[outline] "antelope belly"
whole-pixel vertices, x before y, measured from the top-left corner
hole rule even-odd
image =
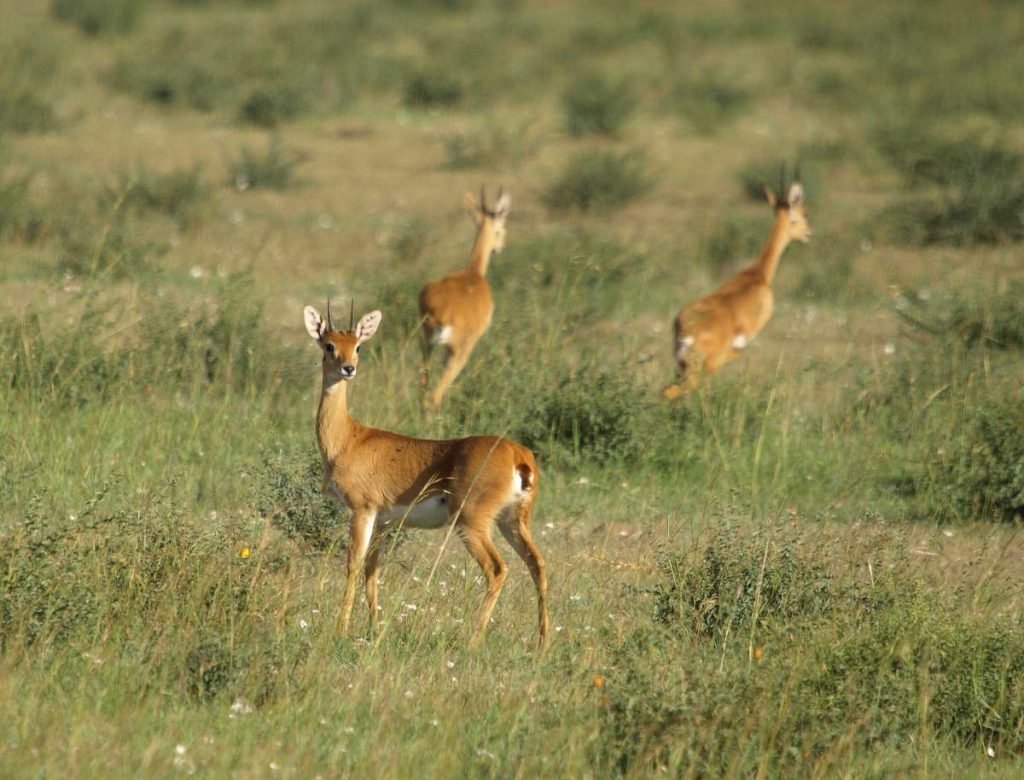
[[[397,505],[390,508],[386,511],[386,519],[388,523],[400,523],[406,527],[424,529],[433,529],[443,527],[449,521],[448,502],[448,497],[444,495],[435,495],[427,498],[412,506],[404,505]]]

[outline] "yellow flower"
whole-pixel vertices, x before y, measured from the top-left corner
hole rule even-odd
[[[251,550],[249,546],[243,546],[239,551],[239,557],[243,559],[248,559],[251,554]]]
[[[603,676],[599,674],[595,674],[593,678],[593,686],[598,689],[602,688],[604,685],[605,680],[604,680]]]

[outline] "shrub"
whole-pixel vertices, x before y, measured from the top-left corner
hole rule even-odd
[[[304,96],[293,87],[279,84],[254,88],[243,101],[239,110],[239,118],[244,122],[266,128],[271,128],[302,113],[304,106]]]
[[[515,128],[499,126],[482,133],[457,133],[447,136],[443,141],[446,159],[443,167],[454,170],[484,167],[496,168],[503,167],[516,167],[536,154],[540,144],[539,138],[531,130],[529,122]]]
[[[968,347],[985,347],[1009,350],[1024,350],[1024,282],[1010,281],[1000,289],[993,290],[977,287],[939,301],[927,300],[915,295],[901,296],[896,312],[901,318],[915,328],[933,335],[956,339]]]
[[[696,635],[722,641],[735,631],[753,632],[755,628],[788,629],[801,620],[821,618],[834,608],[841,591],[823,565],[809,562],[800,554],[793,534],[773,539],[730,526],[716,534],[709,542],[702,557],[692,566],[678,556],[662,553],[657,562],[667,584],[654,589],[656,619],[663,623],[688,625]]]
[[[947,500],[954,513],[963,518],[993,517],[1001,520],[1018,521],[1024,518],[1024,400],[1017,391],[972,406],[963,436],[937,469],[931,490]]]
[[[672,95],[672,105],[700,134],[712,134],[737,118],[750,107],[750,96],[746,91],[715,80],[695,82],[688,80],[676,86]]]
[[[0,132],[25,133],[34,133],[50,131],[57,128],[58,124],[53,106],[30,91],[10,91],[0,88]]]
[[[167,250],[167,246],[144,239],[137,227],[127,218],[116,202],[105,222],[99,225],[93,224],[86,215],[72,216],[59,228],[60,245],[57,267],[58,274],[92,278],[100,277],[115,278],[140,277],[153,269],[153,259]]]
[[[450,108],[460,103],[464,95],[463,85],[455,79],[445,74],[434,72],[422,72],[413,75],[407,81],[404,89],[403,100],[404,104],[411,108]]]
[[[146,0],[52,0],[51,11],[57,19],[72,24],[88,35],[95,36],[107,34],[123,34],[133,30],[144,7]]]
[[[29,174],[7,176],[0,172],[0,240],[18,240],[30,242],[42,236],[46,229],[46,216],[29,200],[28,193],[32,178]]]
[[[192,59],[184,59],[174,44],[165,44],[166,51],[161,47],[147,59],[137,60],[122,60],[115,65],[110,76],[113,86],[124,91],[134,93],[151,102],[167,106],[182,105],[204,112],[211,111],[227,100],[232,90],[233,80],[205,64],[198,64]]]
[[[318,550],[327,550],[340,542],[340,547],[344,548],[345,517],[340,507],[323,493],[322,486],[323,465],[319,454],[314,449],[300,452],[264,453],[261,461],[255,465],[256,509],[261,515],[265,516],[286,536],[306,543]]]
[[[298,153],[285,150],[279,138],[275,136],[270,139],[266,151],[261,153],[253,150],[244,145],[237,159],[229,163],[229,184],[239,191],[255,188],[286,189],[294,184],[295,167],[305,158]]]
[[[287,360],[267,345],[260,328],[260,306],[252,301],[248,277],[231,277],[213,289],[211,298],[196,298],[186,309],[153,294],[140,300],[148,321],[164,325],[129,332],[122,340],[111,343],[109,334],[123,332],[114,325],[123,314],[116,305],[90,299],[78,317],[75,339],[67,339],[64,333],[44,326],[37,315],[8,319],[0,331],[0,381],[18,397],[29,401],[76,406],[105,401],[142,391],[151,391],[156,385],[185,396],[195,393],[247,394],[257,388],[267,398],[281,389],[281,366]]]
[[[140,165],[133,172],[120,174],[118,186],[107,193],[107,200],[114,203],[123,195],[125,208],[138,212],[157,212],[171,217],[181,225],[196,222],[211,192],[202,179],[200,166],[163,173],[156,173]]]
[[[985,143],[971,138],[953,142],[939,141],[916,132],[890,131],[880,136],[879,145],[902,173],[911,189],[937,188],[938,198],[916,197],[898,202],[882,219],[889,223],[892,236],[907,243],[940,243],[961,246],[1003,244],[1024,240],[1024,155],[995,143]],[[908,223],[918,226],[916,230],[899,230]]]
[[[633,108],[635,101],[630,91],[624,83],[614,84],[601,75],[589,74],[576,79],[565,92],[563,99],[567,130],[571,136],[582,136],[590,134],[618,135]]]
[[[701,244],[702,253],[708,265],[717,276],[732,270],[735,265],[755,256],[762,244],[767,231],[764,219],[742,219],[730,218],[721,224],[709,235],[703,238]]]
[[[557,385],[538,390],[533,396],[512,436],[540,453],[543,459],[553,462],[576,465],[585,464],[632,463],[638,459],[656,430],[646,423],[647,406],[639,401],[634,387],[616,375],[589,368],[565,377]]]
[[[549,188],[544,197],[546,205],[553,210],[603,211],[625,204],[645,192],[651,185],[644,158],[636,153],[580,152],[570,160],[560,178]]]

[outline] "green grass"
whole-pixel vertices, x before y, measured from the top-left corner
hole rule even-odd
[[[867,13],[857,3],[632,7],[619,4],[403,0],[332,7],[316,1],[33,3],[6,6],[0,38],[0,590],[0,776],[414,777],[879,776],[1019,776],[1023,743],[1021,366],[1020,135],[1006,129],[1024,113],[1013,4],[905,3]],[[363,350],[351,410],[364,423],[423,437],[510,434],[534,449],[542,472],[533,534],[549,565],[552,633],[546,652],[536,652],[533,582],[501,541],[511,573],[481,648],[466,647],[484,584],[457,538],[412,531],[386,540],[379,635],[370,637],[360,597],[350,637],[337,634],[348,515],[322,495],[314,426],[320,359],[302,327],[301,308],[330,296],[338,308],[383,309],[381,331]],[[814,238],[787,251],[775,282],[776,312],[754,344],[698,391],[667,405],[659,392],[672,378],[671,321],[677,310],[750,262],[771,222],[757,185],[776,183],[780,163],[800,163]],[[416,295],[424,282],[467,262],[473,235],[459,198],[483,185],[512,194],[506,250],[490,262],[495,320],[437,415],[421,415]],[[573,74],[613,74],[587,83]]]

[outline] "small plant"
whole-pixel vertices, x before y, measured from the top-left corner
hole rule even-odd
[[[200,166],[163,173],[157,173],[140,165],[133,172],[120,174],[118,186],[108,192],[107,199],[114,204],[123,195],[125,208],[139,213],[152,212],[165,214],[182,225],[197,221],[202,209],[210,195],[210,189],[203,183]]]
[[[35,133],[51,131],[58,127],[57,119],[52,105],[29,91],[8,91],[0,87],[0,132],[23,133]]]
[[[882,220],[891,222],[894,237],[909,242],[963,246],[1006,244],[1024,240],[1024,155],[996,143],[985,143],[971,138],[953,142],[938,141],[914,131],[891,130],[880,136],[880,146],[901,171],[911,189],[921,191],[937,189],[937,197],[913,197],[897,203]],[[900,230],[899,226],[911,222],[920,226],[917,230]]]
[[[592,134],[617,136],[634,107],[635,101],[630,91],[624,83],[614,84],[599,74],[588,74],[574,81],[563,96],[567,130],[571,136],[582,136]]]
[[[322,490],[323,465],[319,455],[314,449],[301,452],[266,453],[255,469],[257,491],[255,497],[257,511],[288,537],[309,544],[315,549],[323,551],[336,546],[345,547],[346,517],[337,504],[327,497]]]
[[[537,135],[531,131],[530,123],[525,123],[518,127],[510,128],[503,126],[495,127],[486,132],[476,133],[457,133],[447,136],[443,141],[446,159],[444,165],[446,169],[457,170],[484,167],[496,168],[505,167],[516,167],[536,154],[540,144]]]
[[[992,517],[999,520],[1019,522],[1024,519],[1024,401],[1019,392],[1011,392],[972,408],[964,436],[937,469],[932,489],[947,499],[955,514],[962,518],[977,518]]]
[[[294,184],[295,169],[304,157],[298,153],[286,150],[278,137],[274,136],[270,139],[266,151],[262,153],[253,150],[244,145],[239,157],[229,164],[229,184],[237,190],[242,191],[254,188],[286,189]]]
[[[933,335],[956,339],[968,347],[983,347],[1005,350],[1024,350],[1024,282],[1012,281],[995,290],[977,287],[938,302],[915,295],[900,296],[900,305],[894,310],[901,318],[915,328]]]
[[[733,121],[750,108],[750,95],[745,91],[722,82],[710,81],[687,81],[676,86],[672,96],[672,104],[676,109],[699,134],[711,135]]]
[[[577,466],[587,464],[631,463],[637,459],[657,433],[657,428],[646,423],[647,406],[638,400],[634,389],[615,375],[592,369],[563,378],[556,386],[539,391],[530,398],[532,402],[512,434],[529,447],[537,449],[546,460]]]
[[[72,24],[88,35],[95,36],[110,34],[123,34],[133,30],[145,5],[145,0],[53,0],[51,7],[52,13],[57,19]]]
[[[304,106],[303,95],[297,90],[286,85],[261,86],[252,90],[240,105],[239,118],[244,122],[266,128],[273,128],[282,122],[293,118],[302,113]]]
[[[547,207],[557,211],[602,211],[623,205],[639,196],[652,185],[643,156],[636,153],[620,153],[596,151],[579,153],[570,160],[561,176],[548,190],[544,197]]]
[[[763,241],[764,229],[764,219],[748,220],[740,220],[730,218],[718,227],[709,235],[702,240],[701,245],[702,254],[712,271],[718,276],[730,270],[738,263],[755,256]]]
[[[119,279],[142,276],[152,270],[154,258],[167,251],[167,246],[145,239],[135,224],[125,216],[121,202],[115,202],[103,224],[95,225],[84,216],[71,217],[58,230],[60,245],[57,271],[62,275],[90,278],[102,277]]]
[[[464,89],[461,83],[455,79],[445,74],[434,72],[421,72],[410,77],[406,83],[403,96],[403,103],[410,108],[450,108],[460,103],[464,95]]]
[[[29,174],[6,175],[0,170],[0,240],[17,240],[30,243],[42,237],[47,229],[47,220],[45,214],[29,199],[28,192],[32,178]]]

